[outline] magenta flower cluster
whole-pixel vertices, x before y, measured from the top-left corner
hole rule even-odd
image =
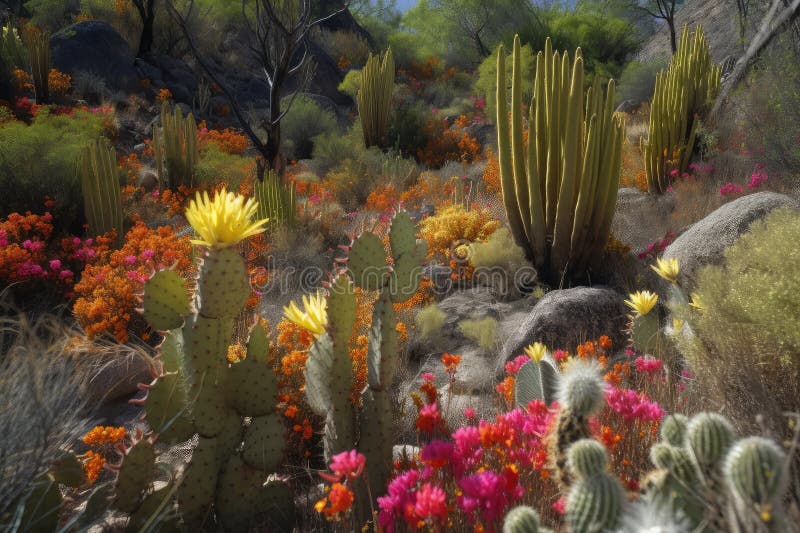
[[[605,394],[607,405],[621,416],[624,420],[629,421],[637,420],[642,421],[660,421],[664,415],[665,411],[661,408],[657,402],[651,400],[644,394],[631,389],[623,389],[612,386],[607,389]]]

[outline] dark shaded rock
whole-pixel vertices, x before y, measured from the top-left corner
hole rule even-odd
[[[664,257],[677,259],[680,266],[679,281],[684,288],[692,288],[694,275],[701,266],[708,264],[720,264],[724,259],[724,249],[736,241],[739,236],[745,232],[753,222],[761,219],[774,209],[788,206],[800,209],[800,202],[788,196],[772,192],[760,192],[742,197],[724,205],[693,225],[665,249]]]
[[[54,68],[72,75],[80,71],[88,72],[102,79],[107,87],[114,90],[131,92],[137,90],[139,77],[134,65],[134,54],[126,42],[111,25],[100,21],[84,21],[69,26],[54,34],[50,40],[52,64]]]
[[[612,338],[614,347],[618,349],[624,345],[625,337],[622,331],[626,325],[628,312],[622,296],[613,290],[597,287],[576,287],[571,289],[554,290],[546,294],[518,324],[514,331],[507,336],[495,366],[495,372],[498,377],[502,376],[507,361],[523,353],[525,347],[534,342],[542,342],[551,350],[559,349],[574,350],[577,345],[587,340],[594,340],[605,334]]]

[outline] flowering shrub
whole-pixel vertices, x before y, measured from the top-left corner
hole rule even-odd
[[[247,149],[249,142],[246,136],[238,132],[231,128],[227,128],[223,130],[208,129],[204,120],[198,126],[198,138],[199,148],[201,152],[208,148],[209,144],[214,144],[221,151],[228,154],[237,155],[242,155]]]
[[[73,311],[79,323],[90,338],[109,332],[121,343],[127,342],[131,332],[143,338],[148,337],[148,327],[142,317],[134,311],[138,305],[136,296],[142,292],[144,283],[156,270],[172,268],[186,277],[191,270],[189,236],[178,237],[169,225],[150,230],[143,222],[139,222],[125,235],[125,243],[120,250],[105,252],[86,268],[79,283],[74,286],[78,297],[74,304]]]
[[[71,86],[71,77],[69,74],[63,73],[54,68],[49,71],[48,78],[48,87],[50,92],[50,96],[57,99],[66,96]]]
[[[418,159],[424,164],[432,168],[440,168],[448,161],[462,161],[470,163],[480,158],[482,147],[475,138],[469,136],[467,132],[462,133],[456,129],[449,128],[446,119],[431,118],[426,124],[423,133],[429,139],[425,147],[417,152]]]
[[[428,257],[450,258],[452,244],[463,241],[474,242],[486,240],[499,226],[499,222],[493,219],[488,211],[479,209],[465,210],[460,206],[449,206],[439,210],[436,214],[421,221],[420,226],[420,234],[428,243]]]
[[[156,96],[157,101],[160,103],[171,100],[173,96],[170,90],[166,88],[161,88],[163,89],[160,89]]]
[[[642,260],[650,261],[661,255],[671,243],[675,240],[676,236],[675,232],[667,232],[662,238],[652,243],[648,244],[646,250],[638,254],[637,257]]]

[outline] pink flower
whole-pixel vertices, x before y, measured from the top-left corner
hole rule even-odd
[[[653,373],[661,371],[663,367],[663,362],[659,359],[654,358],[650,357],[638,357],[635,361],[635,365],[638,372],[643,373]]]
[[[569,354],[566,351],[562,350],[555,350],[552,354],[554,359],[556,362],[560,362],[567,359]]]
[[[23,241],[23,248],[33,253],[39,252],[44,248],[44,244],[40,241],[32,241],[30,239]]]
[[[66,279],[70,278],[74,276],[74,274],[71,270],[67,269],[64,270],[62,270],[59,274],[60,279]]]
[[[60,270],[62,265],[60,260],[56,259],[54,259],[49,261],[49,268],[54,271]]]
[[[147,278],[135,270],[130,270],[126,272],[128,279],[141,283],[145,283],[147,280]]]
[[[415,496],[412,490],[420,479],[420,473],[414,470],[410,470],[402,473],[393,479],[387,486],[387,495],[377,499],[380,512],[378,518],[380,526],[388,533],[392,533],[396,530],[394,524],[396,519],[402,518],[411,526],[416,526],[417,518],[414,510]],[[412,513],[406,513],[409,508]]]
[[[439,521],[443,521],[447,519],[447,510],[446,495],[444,491],[439,487],[434,486],[429,483],[425,483],[416,493],[416,501],[414,507],[415,512],[421,520],[436,519]]]
[[[678,176],[679,172],[679,170],[677,169],[672,169],[674,170],[670,171],[670,176],[674,178]]]
[[[333,456],[330,463],[329,468],[336,475],[332,475],[325,473],[320,473],[320,476],[331,482],[339,482],[342,477],[352,480],[360,476],[364,470],[366,463],[366,457],[355,450],[349,450]]]
[[[416,423],[417,429],[426,433],[431,433],[442,424],[443,421],[439,412],[436,404],[432,403],[424,406],[420,409]]]
[[[609,407],[616,412],[621,415],[624,420],[660,421],[664,414],[664,410],[654,401],[650,401],[648,397],[643,393],[639,393],[630,389],[622,389],[612,386],[606,392],[606,401]]]
[[[551,508],[560,515],[564,515],[566,511],[566,497],[562,497],[552,504]]]
[[[505,472],[501,475],[488,470],[459,479],[458,484],[462,491],[462,495],[457,497],[457,503],[466,514],[471,514],[477,511],[484,522],[492,522],[502,517],[505,513],[507,505],[524,494],[524,488],[519,485],[516,477]]]
[[[132,265],[136,263],[137,259],[138,258],[134,255],[129,255],[125,257],[124,258],[124,262],[129,265]]]
[[[454,449],[453,443],[441,440],[433,440],[426,445],[422,450],[420,454],[420,458],[424,463],[436,468],[442,467],[451,461]]]
[[[475,418],[476,414],[474,409],[470,407],[468,407],[464,409],[463,413],[466,418],[471,421]]]
[[[507,362],[505,366],[505,370],[507,374],[512,375],[516,375],[521,367],[527,362],[532,361],[530,357],[526,355],[520,355],[512,360]]]
[[[719,191],[722,196],[741,193],[744,189],[740,186],[730,182],[720,187]]]
[[[152,196],[155,198],[158,198],[160,194],[160,191],[158,189],[154,189],[152,192]]]
[[[424,381],[428,382],[432,382],[436,379],[433,373],[426,372],[428,373],[422,373],[421,377]]]
[[[147,249],[143,251],[142,250],[141,256],[144,261],[147,261],[153,258],[155,254],[155,251],[151,249]]]

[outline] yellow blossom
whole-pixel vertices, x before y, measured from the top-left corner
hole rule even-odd
[[[625,303],[632,309],[643,316],[649,313],[650,311],[655,305],[658,299],[658,295],[649,291],[637,291],[637,292],[629,295],[630,300],[625,300]]]
[[[224,188],[214,196],[214,200],[210,200],[207,192],[198,192],[196,198],[191,201],[186,211],[185,216],[200,238],[192,240],[193,244],[203,245],[213,249],[218,249],[236,245],[242,240],[263,231],[263,226],[267,219],[253,221],[258,203],[252,198],[246,200],[243,196],[229,192]]]
[[[290,301],[289,305],[284,307],[284,315],[286,319],[295,324],[306,329],[311,332],[317,337],[324,333],[328,322],[327,311],[327,301],[320,292],[313,296],[303,295],[302,300],[304,309],[301,311],[297,306],[294,301]]]
[[[546,352],[546,347],[543,343],[539,342],[535,342],[524,349],[525,354],[529,356],[531,359],[537,363],[539,363],[544,356]]]
[[[675,258],[666,259],[658,258],[656,265],[652,265],[651,267],[659,276],[673,284],[677,283],[677,277],[679,273],[679,264],[677,259]]]
[[[700,297],[697,293],[694,292],[690,294],[691,300],[689,303],[690,306],[695,308],[699,310],[704,310],[705,306]]]
[[[679,332],[683,328],[684,322],[683,320],[677,318],[673,318],[673,329],[675,332]]]

